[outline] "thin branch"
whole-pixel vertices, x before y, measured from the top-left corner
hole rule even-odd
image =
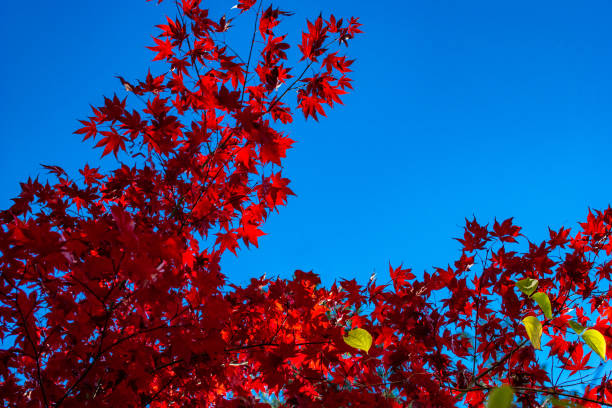
[[[279,347],[282,345],[275,343],[271,343],[268,342],[264,343],[254,344],[252,345],[238,346],[231,348],[225,349],[226,352],[242,351],[243,350],[260,347]],[[332,341],[328,340],[326,341],[318,341],[310,342],[296,343],[293,345],[297,346],[314,345],[328,344]]]
[[[157,398],[161,392],[165,390],[177,377],[178,379],[178,375],[175,375],[168,380],[152,397],[147,397],[145,402],[142,406],[147,406]]]
[[[527,340],[524,340],[520,343],[513,349],[509,352],[501,359],[497,362],[492,364],[492,366],[487,369],[487,370],[475,377],[472,383],[473,384],[475,383],[482,378],[501,365],[508,359],[517,351],[526,344]]]
[[[23,326],[28,340],[34,352],[36,361],[37,373],[37,380],[39,384],[43,398],[43,400],[45,407],[49,407],[48,401],[42,379],[41,371],[40,358],[40,354],[35,345],[27,327],[26,319],[16,299],[15,304],[17,310],[23,322]]]
[[[253,29],[252,37],[246,67],[245,74],[245,78],[240,100],[240,105],[242,105],[244,98],[245,91],[248,79],[249,72],[252,55],[252,52],[254,47],[257,30],[257,24],[259,20],[259,16],[261,9],[262,5],[262,1],[260,1],[256,14]]]

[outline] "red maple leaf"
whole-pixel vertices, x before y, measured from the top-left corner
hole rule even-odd
[[[101,157],[103,157],[112,151],[116,158],[119,150],[125,150],[125,143],[128,139],[120,134],[113,128],[109,131],[100,131],[100,135],[103,136],[94,147],[100,147],[104,146],[104,150]]]
[[[161,40],[157,38],[153,37],[153,39],[157,46],[150,47],[146,47],[151,50],[157,52],[157,54],[152,61],[161,60],[168,60],[174,55],[173,50],[173,46],[172,41],[168,39],[164,40]]]

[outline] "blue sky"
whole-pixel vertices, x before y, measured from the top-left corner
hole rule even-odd
[[[231,254],[223,262],[224,272],[237,284],[262,274],[288,276],[296,269],[313,270],[330,282],[337,277],[356,278],[365,283],[374,270],[385,276],[388,263],[412,266],[418,271],[434,266],[444,266],[458,255],[458,245],[452,238],[461,235],[464,216],[489,221],[513,217],[535,241],[546,237],[548,227],[573,226],[586,215],[588,208],[605,208],[612,200],[610,161],[612,125],[612,27],[609,23],[612,7],[609,1],[518,1],[510,3],[483,1],[374,2],[341,0],[280,1],[273,4],[297,13],[281,27],[296,40],[306,18],[332,12],[337,16],[359,16],[366,32],[353,42],[348,51],[358,59],[354,67],[355,92],[320,122],[297,120],[289,131],[297,142],[285,162],[285,175],[292,179],[291,187],[298,196],[267,221],[259,249],[243,250],[236,259]],[[154,54],[146,49],[168,6],[136,1],[115,1],[1,2],[3,50],[0,135],[1,170],[0,203],[4,209],[19,191],[18,182],[44,173],[38,164],[59,164],[74,172],[86,162],[98,166],[100,153],[72,133],[80,120],[89,114],[89,104],[100,104],[103,95],[125,95],[114,75],[143,78]],[[229,12],[234,0],[208,2],[220,14]],[[243,38],[246,33],[237,28],[232,38]]]

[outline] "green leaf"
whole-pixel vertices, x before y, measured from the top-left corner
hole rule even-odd
[[[359,328],[349,331],[348,335],[344,337],[345,343],[352,347],[368,352],[372,344],[372,337],[369,332],[364,329]]]
[[[490,408],[507,408],[511,407],[512,402],[513,398],[513,389],[508,385],[504,385],[494,389],[490,391],[488,398],[487,407]]]
[[[554,407],[575,407],[580,406],[568,400],[562,400],[553,397],[550,401]]]
[[[531,296],[537,303],[540,307],[544,314],[547,319],[552,319],[552,312],[551,303],[546,293],[542,292],[537,292]]]
[[[570,320],[569,322],[568,320],[568,324],[579,336],[585,329],[585,327],[574,321]]]
[[[536,279],[526,278],[516,282],[516,286],[518,287],[521,292],[528,296],[532,296],[531,295],[536,289],[538,285],[538,280]]]
[[[528,316],[522,320],[525,327],[530,340],[535,349],[541,350],[540,342],[542,334],[542,326],[540,322],[536,317],[532,316]]]
[[[582,337],[587,344],[605,361],[606,359],[606,342],[604,337],[598,330],[594,329],[587,329],[582,335]]]

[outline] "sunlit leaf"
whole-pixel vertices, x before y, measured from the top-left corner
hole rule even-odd
[[[568,324],[579,336],[585,329],[585,327],[574,321],[570,320],[569,322],[568,320]]]
[[[526,329],[529,338],[534,348],[538,350],[541,350],[540,342],[542,334],[542,326],[540,322],[536,317],[532,316],[528,316],[522,321]]]
[[[594,329],[587,329],[582,335],[582,337],[587,344],[604,360],[606,359],[606,342],[604,337],[598,330]]]
[[[532,299],[534,299],[540,307],[544,314],[547,319],[552,319],[552,312],[551,303],[546,293],[542,292],[538,292],[532,295]]]
[[[518,287],[521,292],[528,296],[532,296],[531,295],[536,289],[538,285],[538,279],[526,278],[516,282],[516,286]]]
[[[508,385],[504,385],[494,389],[490,391],[488,398],[487,405],[488,408],[507,408],[511,407],[513,398],[513,389]]]
[[[369,332],[364,329],[358,328],[350,331],[344,338],[345,343],[352,347],[368,352],[372,344],[372,337]]]

